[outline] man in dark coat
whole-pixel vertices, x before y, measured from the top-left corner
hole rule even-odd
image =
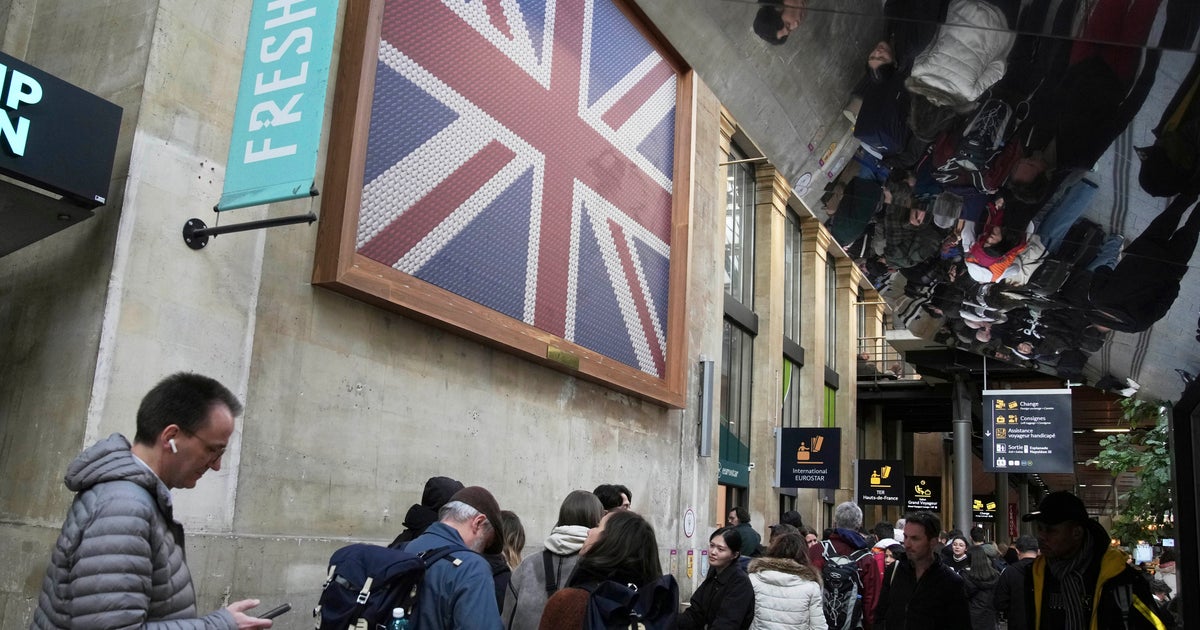
[[[914,630],[928,628],[951,630],[969,630],[971,626],[970,614],[962,578],[944,564],[938,554],[933,552],[933,543],[937,538],[941,525],[937,516],[927,511],[906,515],[904,546],[907,560],[894,563],[884,576],[883,587],[875,617],[887,630]]]
[[[1001,574],[993,594],[995,610],[1006,615],[1008,622],[1007,630],[1027,630],[1027,615],[1024,596],[1025,584],[1030,568],[1039,551],[1037,539],[1029,535],[1022,535],[1013,544],[1019,555],[1017,561],[1006,568]]]
[[[1174,626],[1171,617],[1158,609],[1147,581],[1125,562],[1124,554],[1111,546],[1108,531],[1089,516],[1081,500],[1070,492],[1060,491],[1048,494],[1038,506],[1038,510],[1022,517],[1025,522],[1035,522],[1041,555],[1033,561],[1025,589],[1027,627],[1031,630],[1151,630]]]
[[[742,507],[735,507],[730,510],[727,519],[727,526],[735,528],[741,539],[740,553],[745,557],[759,556],[759,549],[761,545],[761,537],[750,523],[751,517],[749,511]]]

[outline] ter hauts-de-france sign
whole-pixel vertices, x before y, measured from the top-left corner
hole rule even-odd
[[[858,504],[863,505],[901,505],[904,479],[903,471],[903,462],[899,460],[888,460],[860,459],[857,465],[857,488]]]
[[[985,472],[1068,473],[1073,472],[1072,410],[1070,389],[1040,389],[1036,390],[984,390],[982,414],[984,433],[983,445],[984,455],[983,468]]]

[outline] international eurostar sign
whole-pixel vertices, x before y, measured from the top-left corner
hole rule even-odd
[[[782,428],[777,432],[776,487],[785,488],[840,488],[841,428]]]
[[[226,210],[316,195],[314,182],[338,10],[338,0],[255,0],[252,8],[222,196],[215,209]]]

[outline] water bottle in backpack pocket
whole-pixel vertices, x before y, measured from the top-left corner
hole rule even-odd
[[[395,609],[404,608],[409,619],[415,619],[417,594],[428,566],[444,558],[456,565],[462,562],[454,557],[453,553],[471,553],[463,546],[450,546],[429,550],[419,554],[370,544],[352,544],[336,550],[330,559],[327,578],[322,588],[318,606],[313,611],[317,630],[376,630],[389,627]]]

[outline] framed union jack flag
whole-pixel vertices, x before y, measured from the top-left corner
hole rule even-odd
[[[684,299],[691,144],[691,74],[634,6],[619,0],[355,0],[348,4],[339,68],[313,283],[414,316],[547,365],[668,406],[682,406],[684,399]]]

